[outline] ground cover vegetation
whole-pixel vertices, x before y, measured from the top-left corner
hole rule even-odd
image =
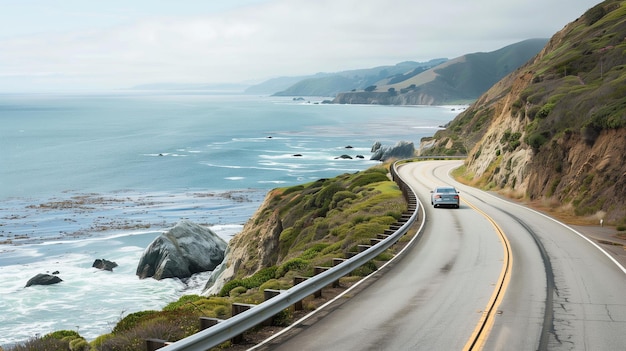
[[[623,200],[626,195],[626,185],[623,178],[623,139],[626,134],[626,2],[614,0],[598,4],[553,36],[542,52],[522,67],[496,84],[465,111],[434,135],[433,147],[423,151],[425,155],[468,155],[464,177],[470,184],[491,190],[504,190],[531,201],[543,201],[577,216],[601,216],[618,226],[626,226],[626,214]]]
[[[407,207],[406,203],[397,185],[389,179],[387,166],[377,166],[364,171],[285,188],[275,189],[269,193],[264,206],[251,221],[260,226],[273,214],[279,213],[283,228],[280,234],[278,249],[273,253],[275,260],[273,264],[253,270],[242,268],[234,279],[226,283],[218,294],[211,296],[187,295],[157,311],[143,311],[130,314],[119,320],[110,332],[89,342],[74,331],[59,331],[29,340],[4,351],[119,351],[144,350],[146,338],[176,341],[200,331],[199,317],[226,319],[231,316],[231,307],[233,303],[257,304],[262,302],[264,289],[287,289],[292,286],[294,276],[312,276],[315,266],[332,266],[332,258],[344,258],[350,252],[356,252],[358,244],[366,244],[398,220]],[[372,261],[356,270],[349,276],[341,279],[341,284],[347,285],[375,271],[379,265],[391,258],[397,248],[392,247]],[[294,320],[294,310],[288,309],[274,318],[274,325],[287,325]],[[313,310],[320,304],[312,298],[303,302],[304,310]],[[228,341],[220,348],[226,348],[231,345]]]

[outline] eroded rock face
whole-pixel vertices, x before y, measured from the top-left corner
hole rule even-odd
[[[33,277],[34,278],[29,279],[25,286],[25,287],[29,287],[35,285],[49,285],[56,284],[62,282],[62,279],[57,276],[48,274],[42,274],[40,273]]]
[[[244,226],[243,230],[230,240],[227,256],[223,263],[214,270],[202,294],[207,296],[219,293],[224,284],[232,279],[238,274],[246,276],[255,272],[264,267],[275,265],[278,259],[278,253],[280,235],[284,228],[278,212],[272,212],[267,217],[263,215],[270,206],[271,200],[277,196],[274,190],[267,195],[263,203],[251,218],[256,219],[263,219],[258,222],[254,220],[248,221]]]
[[[189,221],[182,221],[170,230],[156,238],[145,250],[139,262],[136,273],[141,279],[151,277],[158,280],[169,278],[187,278],[196,273],[214,270],[223,260],[227,243],[211,230]]]
[[[378,141],[372,146],[372,150],[373,154],[369,159],[374,160],[384,161],[395,158],[400,159],[409,158],[414,156],[416,152],[415,147],[413,142],[401,141],[390,147],[386,146],[382,146]]]

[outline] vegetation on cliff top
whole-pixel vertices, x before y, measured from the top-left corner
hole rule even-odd
[[[279,236],[278,245],[272,264],[279,265],[294,259],[305,259],[315,265],[330,265],[332,257],[345,257],[348,252],[356,252],[359,244],[369,243],[369,238],[381,233],[391,224],[398,220],[406,208],[406,204],[396,184],[388,179],[386,167],[379,166],[354,174],[346,174],[330,179],[322,179],[308,184],[273,190],[269,205],[255,218],[255,222],[260,223],[267,220],[274,215],[278,216],[282,229]],[[254,273],[243,268],[238,273],[238,277]]]
[[[199,332],[199,316],[224,319],[230,317],[232,302],[257,304],[263,301],[263,290],[268,289],[287,289],[292,286],[294,276],[312,276],[315,266],[332,266],[332,258],[344,258],[348,252],[356,252],[358,244],[369,244],[371,239],[396,222],[406,209],[406,203],[397,185],[387,177],[388,169],[384,166],[377,166],[364,171],[286,188],[275,189],[269,193],[264,205],[250,221],[249,226],[254,227],[263,225],[272,215],[279,215],[282,225],[278,249],[271,254],[275,257],[274,263],[252,271],[243,265],[236,278],[225,285],[217,296],[187,295],[165,307],[162,311],[143,311],[130,314],[120,320],[109,334],[102,335],[89,343],[75,331],[60,331],[30,340],[6,351],[39,350],[136,350],[144,348],[145,339],[152,338],[174,341]],[[390,259],[394,253],[392,248],[371,262],[355,270],[351,277],[341,278],[347,281],[355,280],[376,270],[379,263]],[[287,310],[277,317],[279,323],[288,324],[292,317],[291,312]],[[313,309],[317,307],[314,303],[305,301],[304,309]],[[254,234],[245,241],[255,244]]]
[[[469,177],[476,177],[475,184],[491,189],[508,189],[524,192],[523,196],[531,200],[543,199],[581,216],[590,215],[604,216],[612,222],[619,224],[626,221],[624,201],[626,190],[623,175],[626,121],[626,2],[614,0],[603,2],[592,8],[553,37],[545,48],[535,59],[505,78],[480,97],[478,101],[435,135],[432,149],[423,150],[422,154],[468,154],[467,167]]]

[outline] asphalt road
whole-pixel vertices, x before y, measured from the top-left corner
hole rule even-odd
[[[426,222],[418,242],[387,271],[373,276],[368,287],[331,310],[314,324],[303,323],[290,339],[271,346],[271,350],[461,350],[467,347],[497,288],[502,287],[503,297],[495,306],[497,312],[486,328],[486,337],[477,344],[487,350],[626,350],[626,271],[591,242],[565,226],[539,213],[455,182],[448,175],[449,170],[459,165],[460,161],[425,161],[403,165],[399,173],[415,190],[424,205]],[[429,189],[442,184],[454,185],[462,192],[460,209],[431,208],[429,200]],[[508,257],[504,246],[510,245],[510,271],[503,280],[504,264]],[[494,220],[507,238],[502,239],[487,216]]]

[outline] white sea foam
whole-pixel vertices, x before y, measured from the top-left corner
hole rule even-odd
[[[261,184],[283,184],[287,183],[285,181],[281,181],[273,180],[269,181],[259,180],[258,183]]]
[[[414,126],[413,129],[428,130],[443,130],[446,128],[439,126]]]
[[[0,96],[0,104],[25,106],[15,111],[3,111],[3,126],[0,130],[0,144],[21,146],[7,149],[12,160],[11,167],[0,168],[0,217],[3,221],[0,230],[0,261],[0,345],[61,329],[77,330],[88,339],[109,331],[120,317],[137,310],[159,309],[182,294],[199,288],[206,277],[198,275],[186,285],[177,280],[138,280],[134,273],[141,253],[154,237],[184,218],[203,224],[219,224],[211,228],[227,240],[238,232],[272,187],[299,184],[348,172],[356,172],[378,163],[364,159],[334,160],[341,155],[367,154],[375,140],[390,146],[401,140],[416,141],[435,132],[432,126],[443,125],[453,118],[450,108],[300,104],[288,98],[264,98],[244,96],[172,95],[142,93],[137,95],[111,96]],[[56,271],[64,281],[54,286],[24,288],[26,281],[35,274]],[[112,260],[120,265],[111,272],[102,272],[90,267],[96,257]],[[90,125],[90,128],[78,131],[75,126]],[[46,131],[33,127],[46,124]],[[39,107],[32,113],[28,112],[31,106]]]
[[[0,284],[0,309],[11,313],[3,313],[3,322],[0,326],[0,344],[7,344],[27,339],[38,333],[44,333],[60,329],[76,330],[78,325],[81,334],[89,339],[109,331],[119,318],[131,312],[150,309],[159,309],[190,289],[187,285],[176,279],[169,279],[158,281],[151,279],[139,280],[135,274],[137,263],[144,249],[159,232],[119,236],[115,240],[85,240],[73,242],[58,243],[53,246],[57,250],[47,251],[52,246],[39,244],[29,245],[28,249],[46,253],[46,258],[27,264],[6,265],[0,266],[0,274],[3,278],[3,284]],[[59,271],[58,276],[64,281],[56,285],[24,287],[29,278],[39,273],[49,273]],[[100,270],[90,267],[96,258],[106,258],[120,265],[111,272]],[[219,228],[230,234],[236,227],[226,227]],[[195,282],[192,288],[197,290],[199,283]],[[198,281],[206,278],[199,277]]]

